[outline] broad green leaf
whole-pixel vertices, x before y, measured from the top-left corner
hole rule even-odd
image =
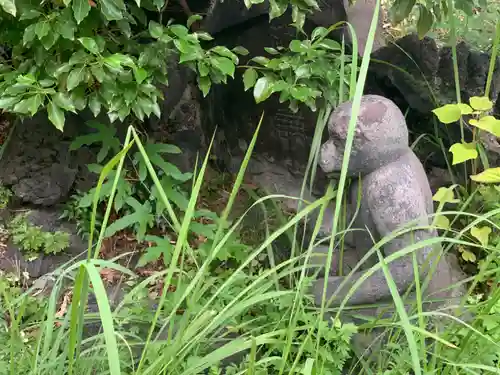
[[[462,143],[457,143],[451,146],[449,150],[453,154],[453,158],[452,164],[454,165],[465,162],[465,161],[475,159],[478,157],[478,152],[476,148],[476,144],[474,142],[468,143],[464,142]]]
[[[42,44],[46,50],[48,50],[54,46],[54,45],[59,38],[60,36],[57,32],[53,31],[51,32],[49,32],[46,36],[41,39]]]
[[[175,35],[181,39],[183,39],[187,37],[189,33],[189,31],[185,26],[177,24],[174,24],[168,27],[168,29]]]
[[[150,34],[153,38],[158,39],[163,35],[164,29],[162,25],[154,21],[150,21],[149,24],[148,29]]]
[[[105,233],[106,237],[111,237],[116,233],[127,228],[135,228],[138,241],[143,241],[146,234],[147,229],[153,226],[154,222],[154,217],[149,201],[141,205],[134,197],[129,197],[126,201],[127,205],[133,208],[134,212],[118,219],[109,225]]]
[[[25,45],[28,43],[32,42],[34,39],[36,34],[35,33],[36,24],[31,24],[24,30],[23,39],[23,45]]]
[[[311,35],[311,40],[314,41],[317,39],[325,38],[328,34],[329,32],[327,28],[320,26],[321,27],[316,27],[313,31]]]
[[[482,183],[500,183],[500,167],[495,167],[497,168],[489,168],[480,173],[476,175],[471,175],[470,178],[474,181]]]
[[[134,76],[136,81],[140,84],[148,77],[148,73],[145,69],[141,68],[136,68],[132,71],[134,71]]]
[[[295,74],[297,79],[303,78],[307,78],[311,76],[311,68],[309,64],[306,64],[302,65],[295,70]]]
[[[84,71],[84,67],[80,67],[73,69],[69,74],[67,80],[67,86],[68,92],[72,90],[80,84],[83,80],[85,76]]]
[[[434,225],[438,228],[443,229],[445,230],[450,228],[450,223],[449,219],[445,216],[440,214],[435,217]]]
[[[40,40],[48,34],[50,30],[50,24],[46,21],[39,21],[35,26],[35,32],[37,36]]]
[[[92,65],[90,68],[90,70],[93,76],[101,83],[105,80],[107,75],[102,66],[98,65]]]
[[[473,110],[468,104],[464,103],[457,103],[461,111],[461,114],[464,115],[472,114],[473,112]]]
[[[493,105],[492,101],[487,97],[471,97],[469,101],[472,108],[477,111],[487,111],[491,109],[492,109]]]
[[[475,226],[471,228],[470,232],[472,236],[478,240],[483,247],[484,247],[488,246],[489,242],[489,235],[491,234],[492,230],[490,227],[486,226],[482,227],[477,227]]]
[[[497,137],[500,137],[500,120],[499,120],[492,116],[484,116],[478,120],[472,119],[469,121],[470,125],[474,126],[482,130],[488,131]]]
[[[455,122],[459,120],[461,116],[462,113],[460,107],[456,104],[447,104],[439,108],[434,109],[432,112],[438,117],[439,121],[445,124],[447,124]]]
[[[250,88],[254,86],[257,80],[258,76],[257,71],[253,68],[248,68],[243,75],[244,89],[246,91]]]
[[[147,264],[151,262],[157,261],[162,255],[164,264],[169,264],[174,249],[173,245],[168,237],[163,238],[155,236],[146,236],[145,240],[149,242],[154,242],[157,246],[152,246],[146,249],[144,253],[139,260],[136,267],[142,267]]]
[[[236,54],[235,54],[227,48],[223,46],[218,46],[211,48],[210,52],[214,52],[221,56],[223,56],[231,60],[234,64],[238,64],[238,58]]]
[[[19,113],[26,114],[31,113],[29,114],[34,115],[37,111],[42,101],[42,96],[38,94],[37,95],[33,95],[28,98],[24,99],[19,102],[14,106],[13,111]]]
[[[101,103],[100,101],[97,93],[94,93],[90,96],[88,105],[94,116],[95,117],[97,117],[101,110]]]
[[[229,59],[225,57],[212,57],[210,60],[211,64],[218,69],[225,75],[229,76],[234,77],[235,67],[234,63]]]
[[[247,56],[249,53],[249,51],[245,48],[241,46],[236,46],[238,47],[235,47],[231,50],[235,53],[243,56]]]
[[[102,13],[109,22],[113,20],[117,21],[123,19],[124,17],[123,13],[126,9],[126,7],[123,0],[100,0],[101,10]]]
[[[76,25],[72,14],[69,8],[62,12],[61,17],[58,17],[56,22],[54,25],[54,30],[58,33],[64,38],[70,40],[74,40],[74,36],[76,29]]]
[[[4,97],[0,98],[0,109],[8,110],[12,108],[15,104],[19,102],[19,97]]]
[[[122,20],[118,20],[117,23],[118,26],[124,35],[129,38],[132,36],[132,32],[130,24],[127,20],[123,19]]]
[[[78,41],[91,53],[95,55],[99,54],[99,48],[96,42],[93,38],[87,37],[81,37],[83,38],[78,38]]]
[[[188,28],[191,28],[192,24],[196,22],[197,21],[202,20],[203,17],[201,15],[197,14],[193,14],[188,18],[187,23],[186,22]]]
[[[459,250],[463,259],[468,262],[472,262],[472,263],[476,262],[477,258],[476,258],[475,254],[470,251],[460,247]]]
[[[29,20],[33,19],[38,18],[43,14],[37,10],[33,9],[29,9],[25,11],[24,11],[19,19],[22,20]]]
[[[258,56],[251,59],[251,61],[253,61],[261,65],[265,66],[269,63],[269,59],[265,57],[261,56]]]
[[[442,203],[458,203],[461,201],[455,197],[454,188],[454,186],[446,188],[441,186],[438,190],[434,195],[432,199],[435,201]]]
[[[48,117],[55,127],[62,132],[64,128],[64,124],[65,120],[64,112],[52,102],[50,102],[47,107]]]
[[[76,113],[76,110],[74,105],[70,97],[60,92],[59,92],[52,96],[52,101],[59,107],[67,111],[70,111]]]
[[[70,146],[70,150],[73,151],[78,149],[85,145],[89,146],[95,144],[101,144],[101,148],[98,154],[97,161],[100,164],[110,152],[117,154],[120,150],[120,142],[116,136],[116,127],[112,126],[108,126],[94,121],[90,121],[86,124],[97,131],[96,132],[76,137]]]
[[[88,0],[72,0],[73,2],[72,7],[74,16],[77,23],[78,24],[80,24],[88,15],[91,9],[91,8],[90,4]]]
[[[431,28],[434,22],[434,18],[432,12],[429,11],[426,6],[422,4],[418,4],[419,6],[419,18],[417,24],[417,28],[419,39],[423,39],[428,32]]]
[[[205,76],[206,77],[198,77],[198,85],[203,94],[203,95],[205,98],[208,94],[211,87],[211,82],[210,78]]]
[[[115,53],[115,54],[108,56],[107,57],[103,59],[103,62],[113,68],[119,68],[122,66],[135,67],[135,64],[133,60],[130,56],[119,53]]]
[[[258,79],[255,84],[253,94],[257,104],[267,99],[273,92],[273,90],[272,85],[273,83],[272,79],[267,76],[263,76]]]
[[[15,1],[13,0],[0,0],[0,4],[3,10],[8,13],[15,17],[16,15],[16,8]]]
[[[416,0],[399,0],[394,3],[390,9],[391,18],[392,18],[394,24],[398,24],[407,18],[412,10],[414,5],[415,5]]]

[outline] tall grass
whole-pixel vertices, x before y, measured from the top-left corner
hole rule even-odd
[[[437,213],[470,220],[469,224],[458,233],[450,230],[442,236],[415,243],[386,258],[381,253],[383,245],[410,228],[404,228],[378,241],[346,279],[354,274],[371,255],[378,255],[379,262],[368,270],[356,282],[330,321],[325,294],[318,312],[307,316],[313,309],[308,299],[309,274],[306,265],[312,254],[326,209],[334,202],[334,219],[329,239],[329,252],[324,264],[328,275],[334,250],[340,246],[343,235],[351,227],[343,228],[341,203],[345,193],[348,163],[372,48],[379,9],[378,0],[360,70],[352,69],[349,77],[344,77],[344,63],[341,69],[339,98],[345,99],[344,82],[350,82],[348,97],[353,103],[341,176],[337,186],[330,186],[324,196],[307,204],[302,197],[308,185],[311,191],[321,138],[331,107],[320,112],[301,196],[296,197],[274,194],[256,199],[252,206],[232,224],[228,220],[260,132],[260,122],[249,146],[217,228],[215,239],[207,257],[192,273],[185,270],[184,254],[191,251],[188,236],[207,166],[211,145],[193,184],[188,207],[183,217],[177,217],[134,128],[129,126],[122,150],[103,168],[97,185],[88,245],[88,258],[60,269],[54,273],[57,278],[50,294],[42,325],[38,328],[35,348],[19,354],[19,339],[26,294],[13,301],[7,289],[0,287],[0,295],[10,318],[9,363],[0,373],[19,374],[199,374],[228,359],[246,357],[247,367],[235,371],[242,374],[283,373],[322,374],[325,362],[324,341],[335,332],[339,333],[338,341],[347,340],[337,324],[348,312],[348,299],[371,274],[381,269],[385,275],[395,307],[395,314],[387,318],[375,318],[359,326],[360,336],[370,337],[372,331],[384,337],[385,343],[376,353],[362,352],[344,369],[350,373],[384,374],[424,374],[500,373],[495,362],[489,362],[478,354],[478,349],[487,345],[492,352],[500,353],[500,345],[493,335],[485,331],[479,318],[468,322],[454,315],[459,308],[485,316],[497,305],[500,293],[496,292],[487,303],[472,305],[467,301],[473,290],[471,286],[459,305],[447,306],[431,312],[422,306],[428,302],[419,286],[423,280],[416,279],[417,291],[416,305],[409,309],[406,298],[398,293],[388,267],[389,263],[402,256],[412,256],[423,246],[443,245],[442,255],[458,246],[479,247],[465,235],[474,226],[486,223],[500,230],[492,218],[500,213],[499,209],[482,216],[466,213],[464,209],[444,212],[441,204]],[[114,261],[98,259],[121,171],[128,152],[136,146],[144,158],[178,238],[168,267],[133,285],[119,304],[112,304],[99,270],[106,267],[134,278],[135,272]],[[281,199],[297,199],[299,211],[276,230],[267,232],[266,237],[230,275],[215,287],[210,265],[227,244],[232,234],[239,230],[247,214],[267,202]],[[291,229],[294,233],[291,258],[266,269],[241,283],[246,267],[264,253],[272,251],[272,243]],[[160,281],[165,286],[180,285],[173,293],[164,287],[156,307],[138,321],[129,322],[130,307],[148,284]],[[117,172],[98,238],[94,238],[99,191],[107,177],[115,168]],[[252,308],[275,304],[279,301],[288,301],[285,316],[271,318],[261,327],[251,326],[259,317],[247,317]],[[316,219],[309,247],[303,252],[295,241],[300,222],[309,217]],[[491,266],[500,249],[496,247],[481,248],[490,254],[478,275],[470,280],[475,284],[486,275],[497,274],[500,270]],[[68,313],[62,319],[56,315],[60,298],[68,281],[72,288],[71,305]],[[95,294],[99,324],[89,324],[90,315],[86,310],[89,294]],[[357,47],[354,29],[349,25],[354,41],[353,66],[357,66]],[[304,323],[305,316],[315,318]],[[303,362],[304,353],[311,355]],[[492,63],[488,83],[490,88]]]

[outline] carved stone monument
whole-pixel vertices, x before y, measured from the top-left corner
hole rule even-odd
[[[395,254],[413,244],[417,244],[438,235],[433,229],[429,229],[433,208],[432,195],[423,166],[409,146],[408,131],[402,111],[390,100],[379,95],[364,95],[362,99],[349,161],[348,176],[353,177],[347,192],[347,223],[353,221],[352,230],[345,235],[345,244],[351,254],[346,258],[359,260],[380,240],[411,223],[412,228],[386,243],[381,249],[386,257]],[[329,140],[322,145],[319,164],[325,173],[334,173],[341,171],[352,106],[352,102],[345,102],[335,109],[330,116],[328,124]],[[427,293],[434,293],[453,284],[453,272],[446,257],[426,245],[415,251],[422,283],[430,266],[437,262],[437,270],[430,278]],[[379,268],[365,280],[348,300],[348,305],[370,304],[393,300],[383,270]],[[404,294],[415,280],[411,254],[396,259],[387,264],[400,296]],[[348,277],[325,275],[328,279],[326,295],[327,300],[335,294],[333,305],[339,305],[351,287],[364,276],[364,270],[353,272],[340,290],[339,285]],[[323,275],[314,283],[313,292],[316,304],[321,305],[324,281]],[[366,264],[365,269],[378,262],[376,255],[374,260]],[[335,248],[334,263],[338,262],[338,252]],[[450,297],[445,293],[431,298]],[[323,254],[327,249],[320,249],[316,251]],[[332,270],[337,270],[337,264],[332,264]]]

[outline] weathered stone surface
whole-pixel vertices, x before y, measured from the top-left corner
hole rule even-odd
[[[362,179],[352,181],[347,194],[348,203],[346,223],[353,221],[353,227],[356,231],[345,235],[346,245],[358,252],[360,258],[373,247],[373,243],[408,225],[428,226],[433,212],[432,193],[423,166],[409,147],[408,142],[408,131],[403,114],[394,103],[383,97],[372,95],[365,95],[362,99],[349,165],[349,175],[354,177],[360,174]],[[341,105],[331,114],[328,125],[330,139],[323,144],[320,155],[320,167],[328,173],[341,171],[348,124],[351,114],[351,101]],[[366,304],[393,300],[382,270],[378,270],[362,283],[349,300],[349,304]],[[404,294],[415,279],[411,256],[397,258],[388,265],[389,269],[399,293]],[[386,256],[392,255],[412,244],[438,236],[434,230],[424,229],[414,229],[398,236],[384,245],[383,250]],[[344,276],[328,277],[327,298],[338,292],[334,305],[339,304],[355,282],[362,278],[364,271],[357,271],[352,275],[343,288],[339,290],[340,283],[346,280]],[[432,278],[427,292],[435,292],[450,285],[452,281],[451,269],[445,258],[441,257],[437,264],[437,272]],[[429,261],[434,264],[436,254],[431,247],[424,247],[416,251],[422,281],[429,271],[423,266]],[[321,304],[324,279],[320,278],[314,288],[315,302]],[[358,200],[358,188],[362,190]]]
[[[68,116],[64,133],[56,129],[47,119],[46,114],[40,113],[34,117],[21,122],[17,122],[0,163],[0,184],[11,188],[14,193],[16,199],[24,203],[45,206],[50,206],[62,201],[67,197],[76,179],[78,172],[84,169],[89,161],[88,149],[84,148],[73,153],[69,152],[69,145],[76,135],[81,134],[86,128],[81,118],[74,116]]]

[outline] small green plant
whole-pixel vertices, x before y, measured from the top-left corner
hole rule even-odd
[[[3,209],[7,207],[11,198],[13,194],[11,190],[5,187],[0,185],[0,209]]]
[[[61,252],[69,246],[69,233],[62,231],[57,231],[53,233],[43,231],[42,227],[33,225],[27,221],[27,214],[18,214],[9,224],[8,229],[14,243],[20,247],[25,252],[35,256],[37,253],[42,252],[46,254],[56,254]]]

